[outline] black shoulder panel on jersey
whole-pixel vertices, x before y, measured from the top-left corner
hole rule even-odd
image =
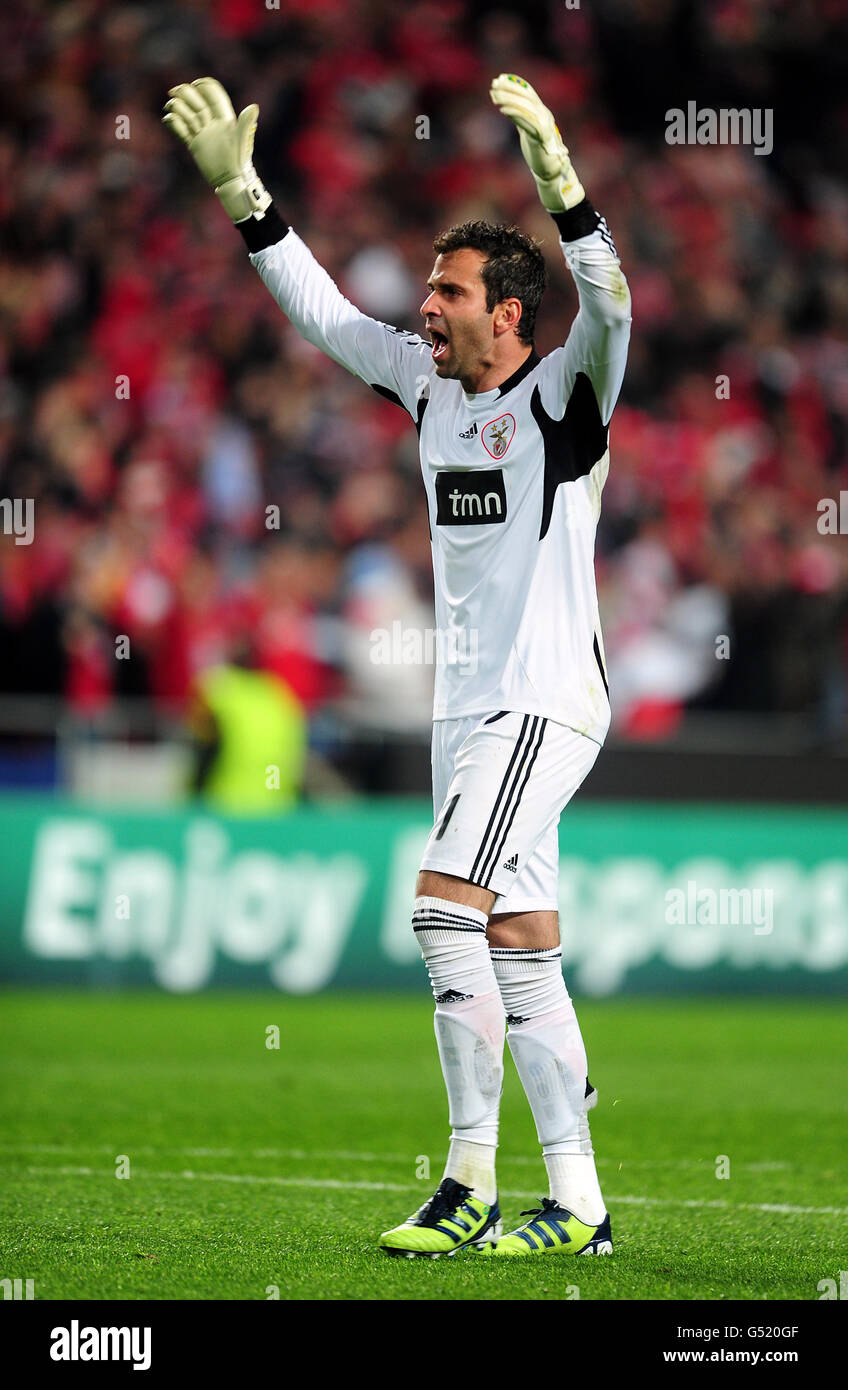
[[[235,224],[242,236],[250,253],[254,254],[276,244],[288,234],[289,228],[272,203],[261,219],[253,216]]]
[[[404,409],[403,402],[398,394],[379,384],[369,383],[374,391]],[[429,396],[422,396],[417,399],[417,417],[414,422],[417,434],[420,438],[421,428],[425,411],[429,401]],[[429,504],[425,490],[425,506],[427,510],[428,532],[432,542],[432,528],[429,513]]]
[[[552,420],[543,407],[538,386],[532,392],[530,408],[542,434],[545,450],[542,518],[539,540],[545,537],[550,525],[556,491],[560,484],[586,476],[607,450],[608,430],[603,424],[594,390],[588,376],[578,371],[562,420]]]
[[[372,389],[383,397],[405,410],[406,408],[400,396],[395,392],[379,384],[369,383]],[[426,397],[419,397],[417,404],[417,417],[414,422],[419,437],[424,413],[430,397]]]
[[[399,395],[390,389],[374,383],[368,383],[375,392],[405,410],[403,402]]]
[[[601,220],[600,216],[594,208],[586,196],[577,205],[565,211],[551,214],[557,226],[561,239],[567,242],[579,239],[593,232],[598,226]]]
[[[606,674],[601,656],[597,634],[594,635],[593,649],[597,664],[600,672],[607,698],[609,699],[609,687]]]
[[[420,440],[421,430],[424,414],[430,399],[429,395],[419,397],[417,404],[417,418],[415,422],[417,434]],[[425,507],[427,515],[428,529],[429,540],[432,542],[433,537],[432,532],[432,527],[429,510],[429,501],[425,488]]]

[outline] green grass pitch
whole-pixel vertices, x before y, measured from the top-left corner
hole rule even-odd
[[[590,1120],[616,1245],[613,1258],[543,1257],[493,1263],[466,1252],[450,1260],[389,1260],[374,1247],[377,1233],[407,1217],[437,1186],[447,1142],[446,1109],[432,1031],[432,1005],[422,997],[334,995],[300,1000],[269,993],[175,997],[151,993],[112,995],[8,990],[0,996],[0,1091],[4,1118],[0,1146],[0,1278],[33,1279],[36,1299],[268,1299],[323,1299],[624,1300],[819,1299],[818,1283],[848,1268],[848,1198],[843,1119],[848,1018],[837,1002],[780,1000],[643,1000],[577,1001],[600,1102]],[[529,1111],[507,1054],[499,1171],[502,1205],[508,1226],[547,1188]],[[280,1028],[280,1049],[266,1047],[268,1028]]]

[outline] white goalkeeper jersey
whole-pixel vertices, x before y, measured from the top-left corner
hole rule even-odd
[[[601,743],[609,727],[610,710],[594,573],[594,541],[609,460],[607,426],[623,380],[630,326],[630,294],[605,223],[600,219],[595,231],[560,245],[577,285],[580,307],[565,343],[542,358],[534,349],[513,376],[492,390],[468,395],[459,381],[438,378],[431,356],[431,344],[416,334],[386,325],[360,312],[346,299],[294,230],[249,257],[275,299],[300,334],[342,366],[405,409],[416,424],[427,502],[434,568],[436,624],[435,721],[507,710],[545,716]]]

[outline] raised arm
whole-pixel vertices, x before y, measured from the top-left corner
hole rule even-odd
[[[512,74],[501,74],[492,84],[490,95],[497,106],[518,127],[522,152],[536,183],[540,200],[557,225],[561,248],[577,285],[579,309],[563,348],[547,357],[541,385],[543,402],[552,412],[567,405],[578,373],[583,372],[592,383],[603,425],[608,424],[623,381],[631,323],[631,296],[606,223],[590,203],[575,172],[552,114],[526,80]]]
[[[301,334],[340,365],[406,409],[417,423],[433,370],[430,345],[414,334],[391,327],[362,313],[346,299],[297,234],[280,217],[251,163],[259,106],[249,106],[237,117],[225,89],[214,78],[206,77],[171,89],[164,121],[184,143],[245,240],[253,264],[278,304]]]
[[[420,405],[432,374],[431,346],[418,335],[398,329],[367,316],[350,303],[298,235],[273,214],[270,226],[239,224],[251,252],[250,259],[273,297],[302,336],[359,378],[401,404],[417,423]]]
[[[586,200],[570,211],[554,215],[560,237],[560,245],[577,287],[579,307],[562,351],[552,354],[555,388],[564,402],[568,400],[578,372],[584,372],[592,383],[603,424],[608,424],[624,378],[631,326],[631,307],[630,292],[605,221]]]

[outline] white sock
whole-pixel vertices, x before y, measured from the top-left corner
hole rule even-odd
[[[548,949],[491,948],[492,960],[509,1025],[507,1040],[532,1111],[548,1174],[549,1196],[588,1224],[598,1225],[606,1212],[597,1177],[586,1110],[587,1063],[585,1049],[576,1016],[561,973],[561,951],[559,947]]]
[[[599,1225],[606,1213],[606,1207],[601,1193],[593,1154],[561,1153],[544,1149],[543,1154],[549,1182],[549,1196],[589,1225]]]
[[[486,1203],[496,1200],[495,1158],[503,1073],[504,1013],[485,934],[488,917],[480,910],[424,895],[416,899],[412,923],[429,972],[436,1004],[435,1031],[449,1102],[451,1142],[444,1174],[467,1187]]]
[[[495,1164],[496,1145],[488,1145],[470,1141],[461,1137],[455,1131],[452,1135],[448,1155],[442,1178],[450,1178],[472,1190],[474,1195],[487,1204],[493,1204],[497,1196],[497,1188]]]

